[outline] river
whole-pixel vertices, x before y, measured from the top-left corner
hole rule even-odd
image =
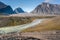
[[[33,26],[37,25],[43,21],[45,19],[36,19],[34,20],[30,23],[21,25],[8,27],[4,27],[0,28],[0,34],[4,34],[14,32],[21,32],[21,31],[26,29],[30,27],[35,27]]]

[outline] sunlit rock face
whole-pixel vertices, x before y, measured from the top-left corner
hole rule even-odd
[[[15,13],[24,13],[23,9],[19,7],[15,9],[14,12]]]
[[[43,2],[43,3],[37,6],[32,12],[32,13],[43,14],[60,14],[60,5],[47,3]]]
[[[14,13],[12,8],[8,5],[4,4],[5,3],[0,2],[0,14],[5,14],[3,15],[12,14]]]

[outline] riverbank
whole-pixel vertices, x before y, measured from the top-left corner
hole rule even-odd
[[[40,24],[35,26],[34,28],[29,28],[25,30],[22,31],[25,32],[32,32],[37,31],[37,32],[50,30],[60,30],[60,16],[57,16],[57,17],[49,19],[50,20],[47,20]]]
[[[31,18],[25,17],[27,18],[23,17],[9,17],[5,16],[7,17],[0,17],[0,28],[3,27],[15,26],[25,24],[31,23],[34,19],[35,18]]]
[[[42,21],[46,20],[44,19],[37,19],[33,20],[31,23],[20,25],[16,26],[4,27],[0,28],[0,34],[12,33],[19,32],[23,32],[21,31],[29,28],[34,27],[39,24],[43,22]]]
[[[20,16],[22,17],[18,16],[8,16],[10,15],[6,16],[2,16],[1,14],[0,19],[0,27],[3,27],[14,26],[25,24],[31,23],[32,21],[36,19],[40,19],[51,18],[56,17],[54,16],[30,16],[26,17]]]

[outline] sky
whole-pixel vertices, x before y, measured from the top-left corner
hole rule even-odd
[[[13,9],[13,10],[19,7],[23,9],[24,11],[29,12],[33,10],[34,8],[35,10],[35,7],[43,2],[46,2],[54,4],[60,4],[60,0],[0,0],[2,2],[6,4],[11,6]]]

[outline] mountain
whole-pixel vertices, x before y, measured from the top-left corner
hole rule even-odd
[[[60,14],[60,5],[56,4],[52,4],[43,2],[43,3],[37,6],[31,13],[43,14]]]
[[[15,13],[24,13],[24,11],[19,7],[15,9],[14,12]]]
[[[8,5],[4,4],[5,3],[0,2],[0,16],[2,14],[6,15],[7,14],[13,14],[14,13],[12,8]]]
[[[3,8],[4,8],[8,5],[3,4],[5,3],[0,2],[0,9]]]

